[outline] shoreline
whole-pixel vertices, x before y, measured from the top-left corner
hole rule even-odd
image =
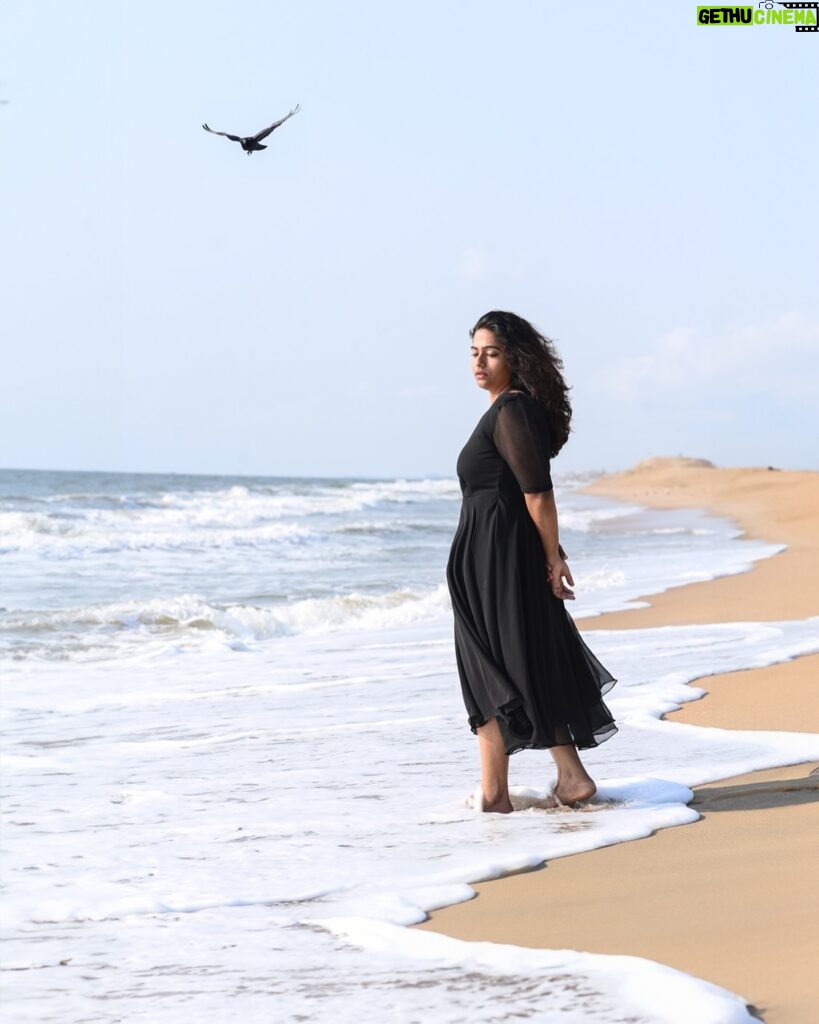
[[[648,628],[654,626],[746,621],[780,621],[806,618],[819,614],[819,597],[815,583],[819,562],[819,472],[763,469],[720,469],[696,459],[667,458],[646,460],[627,472],[605,475],[583,488],[584,492],[660,509],[700,508],[735,521],[745,537],[788,545],[786,550],[756,562],[747,572],[674,587],[658,594],[641,595],[638,599],[649,606],[577,619],[578,627],[592,629]]]
[[[815,899],[815,835],[819,834],[819,764],[802,764],[763,770],[697,787],[693,804],[702,818],[686,828],[666,828],[649,837],[551,861],[538,870],[475,885],[476,899],[435,912],[420,927],[463,939],[642,956],[710,981],[744,997],[769,1024],[811,1024],[816,1019],[819,987],[813,976],[819,944],[812,936]],[[624,473],[604,476],[584,489],[588,492],[657,508],[699,507],[734,520],[745,535],[787,545],[786,550],[754,564],[749,571],[641,597],[649,606],[577,620],[581,630],[650,628],[674,625],[804,619],[819,613],[819,473],[757,469],[720,469],[694,459],[651,459]],[[707,694],[671,714],[676,722],[730,729],[819,732],[819,703],[815,698],[819,653],[770,666],[705,677],[693,682]]]

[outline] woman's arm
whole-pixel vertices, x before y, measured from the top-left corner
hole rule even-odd
[[[527,507],[540,536],[546,559],[547,574],[554,596],[562,600],[573,600],[575,595],[563,580],[574,587],[574,582],[563,550],[559,542],[557,510],[553,490],[524,494]]]

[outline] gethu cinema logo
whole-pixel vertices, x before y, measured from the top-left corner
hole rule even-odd
[[[697,6],[697,23],[701,25],[757,25],[770,24],[793,25],[797,32],[816,32],[819,28],[816,17],[819,10],[819,0],[811,2],[786,2],[779,5],[782,9],[775,9],[770,0],[764,0],[756,7]]]

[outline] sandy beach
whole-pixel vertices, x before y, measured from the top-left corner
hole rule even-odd
[[[475,886],[477,899],[435,913],[422,927],[465,939],[648,957],[708,980],[743,996],[769,1024],[813,1024],[819,1017],[816,859],[819,849],[819,765],[803,764],[741,776],[698,788],[694,805],[703,817],[693,825],[664,830],[646,839],[549,862],[545,869]],[[695,623],[804,619],[819,613],[819,473],[756,468],[721,469],[698,459],[652,459],[625,473],[600,478],[588,491],[654,507],[698,507],[732,518],[747,535],[788,546],[784,552],[756,564],[749,572],[643,597],[650,606],[578,622],[585,629],[647,628]],[[815,697],[819,660],[816,654],[766,668],[714,676],[698,682],[709,694],[674,713],[675,721],[731,729],[819,732],[819,702]]]

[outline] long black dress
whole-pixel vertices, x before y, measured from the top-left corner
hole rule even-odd
[[[544,549],[537,529],[525,505],[524,493],[551,491],[549,427],[545,412],[535,398],[520,392],[504,392],[492,403],[459,455],[457,470],[463,495],[462,510],[447,566],[447,579],[454,613],[456,660],[471,730],[496,717],[507,752],[572,743],[581,749],[596,746],[617,731],[602,697],[616,682],[587,647],[562,601],[554,596],[547,579]]]

